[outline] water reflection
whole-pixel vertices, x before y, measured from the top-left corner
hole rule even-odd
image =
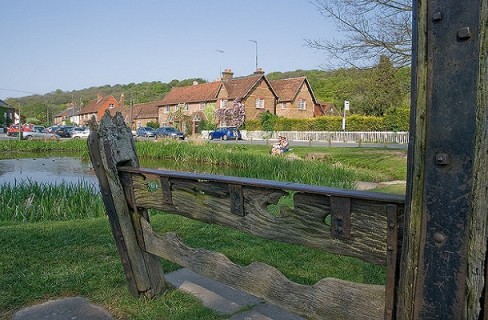
[[[62,157],[49,155],[41,155],[39,154],[37,158],[32,155],[23,155],[28,158],[5,159],[0,161],[0,184],[11,184],[29,180],[41,183],[47,183],[60,184],[61,182],[70,183],[76,183],[83,180],[98,187],[98,182],[90,160],[83,160],[79,157],[71,156]],[[239,176],[238,169],[226,166],[214,166],[201,164],[178,162],[173,160],[153,159],[141,159],[140,162],[141,167],[165,170],[170,170],[181,171]],[[5,158],[9,156],[4,154],[0,158]]]
[[[99,185],[90,161],[82,161],[81,159],[72,157],[48,157],[46,158],[25,158],[0,160],[0,184],[11,184],[29,180],[41,183],[47,183],[60,184],[61,182],[70,183],[76,183],[82,180],[97,185]]]

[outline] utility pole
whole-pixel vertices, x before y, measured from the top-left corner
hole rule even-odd
[[[257,40],[248,40],[251,42],[255,43],[255,70],[258,70],[258,44]]]

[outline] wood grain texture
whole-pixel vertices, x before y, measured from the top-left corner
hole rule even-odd
[[[151,297],[161,292],[164,286],[164,280],[160,261],[143,250],[143,243],[139,215],[128,205],[133,196],[130,177],[118,174],[117,166],[121,164],[137,167],[139,166],[131,131],[125,126],[122,116],[118,114],[112,118],[108,110],[100,120],[100,124],[90,135],[88,140],[90,156],[99,182],[103,200],[110,220],[114,237],[124,268],[129,285],[129,289],[133,295],[137,296],[141,294],[146,296]]]
[[[172,204],[164,203],[162,188],[151,192],[146,177],[139,175],[133,175],[134,198],[138,207],[151,208],[184,216],[193,219],[229,227],[264,238],[302,245],[334,253],[355,257],[371,263],[382,265],[386,265],[386,246],[387,224],[386,203],[360,199],[351,199],[351,239],[345,239],[331,236],[331,226],[325,221],[330,212],[330,197],[326,194],[310,194],[298,192],[294,194],[294,208],[282,207],[278,215],[271,214],[267,209],[269,205],[278,203],[280,197],[288,195],[288,190],[279,190],[269,189],[252,186],[242,186],[244,206],[244,215],[233,214],[231,208],[232,204],[229,195],[229,185],[225,183],[176,179],[170,179],[171,184]]]
[[[185,245],[174,233],[166,233],[162,235],[153,234],[150,225],[142,219],[143,232],[147,251],[183,266],[193,271],[264,299],[269,302],[310,319],[382,319],[384,310],[384,286],[360,284],[331,278],[322,279],[312,286],[298,284],[289,280],[275,268],[260,262],[256,262],[244,267],[234,264],[223,254],[202,249],[194,249]]]

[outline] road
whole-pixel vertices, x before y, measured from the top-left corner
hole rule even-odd
[[[401,149],[405,150],[409,146],[406,144],[394,144],[372,143],[361,143],[361,145],[356,142],[333,142],[329,143],[328,141],[290,141],[290,147],[293,148],[293,146],[326,147],[351,147],[380,148],[397,149]],[[269,145],[271,149],[272,144],[277,142],[277,139],[263,140],[239,140],[238,141],[232,140],[225,141],[219,140],[212,140],[208,142],[213,143],[238,144],[247,145],[251,144],[262,145]],[[9,137],[4,133],[0,133],[0,140],[12,140],[19,139],[16,137]],[[152,140],[155,138],[142,138],[140,137],[136,139],[143,139]],[[63,141],[67,138],[62,138]],[[188,142],[188,139],[184,140]]]

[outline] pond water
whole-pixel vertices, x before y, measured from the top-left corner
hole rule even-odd
[[[73,157],[47,157],[45,158],[21,158],[0,160],[0,184],[13,184],[31,180],[40,183],[48,183],[59,184],[63,182],[68,183],[76,183],[80,181],[84,181],[98,186],[98,181],[96,177],[90,161],[82,161],[81,159]]]
[[[63,182],[68,183],[76,183],[83,181],[90,183],[98,187],[98,182],[90,160],[84,160],[79,157],[73,156],[64,156],[44,154],[30,155],[8,155],[3,154],[0,160],[0,184],[13,184],[31,180],[40,183],[48,183],[59,184]],[[204,166],[159,159],[160,160],[140,160],[141,167],[157,169],[220,174],[233,174],[221,167]]]

